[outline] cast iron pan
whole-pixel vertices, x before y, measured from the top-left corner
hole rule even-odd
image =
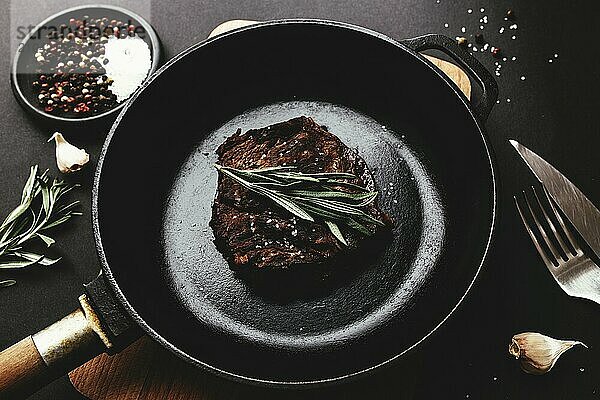
[[[496,204],[496,186],[490,151],[481,127],[497,98],[497,85],[489,73],[470,55],[445,36],[433,35],[398,42],[370,30],[337,22],[310,20],[283,20],[247,27],[204,41],[183,52],[160,69],[119,115],[106,141],[97,168],[93,197],[93,222],[103,274],[87,287],[87,294],[106,334],[117,344],[120,337],[136,337],[127,324],[135,326],[190,363],[234,379],[272,385],[296,385],[332,382],[374,369],[413,349],[446,320],[469,290],[485,259],[494,227]],[[217,180],[215,148],[238,128],[256,128],[301,115],[310,116],[357,150],[372,169],[381,194],[380,205],[395,221],[392,238],[373,247],[349,267],[316,282],[301,275],[279,273],[260,280],[234,275],[213,243],[213,234],[208,225]],[[416,52],[437,48],[456,60],[483,87],[479,102],[473,107],[452,82]]]

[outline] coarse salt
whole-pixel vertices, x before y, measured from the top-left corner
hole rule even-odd
[[[149,46],[144,40],[136,36],[123,38],[117,38],[113,36],[106,42],[104,59],[108,61],[104,65],[107,76],[113,81],[109,88],[113,94],[115,94],[118,102],[122,102],[131,96],[135,91],[143,82],[151,68],[151,55]]]

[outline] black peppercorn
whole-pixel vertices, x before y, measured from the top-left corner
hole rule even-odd
[[[110,20],[106,17],[90,18],[87,14],[78,19],[76,15],[59,26],[57,30],[49,33],[47,42],[35,52],[35,60],[46,69],[36,68],[36,77],[31,85],[41,108],[48,112],[64,114],[75,113],[79,114],[103,112],[117,106],[116,97],[108,87],[113,82],[107,76],[103,66],[109,61],[95,59],[105,53],[104,45],[110,36],[119,37],[135,36],[136,25],[116,19]]]
[[[483,35],[484,34],[478,33],[476,34],[475,35],[475,39],[476,43],[481,44],[483,44],[485,41]]]

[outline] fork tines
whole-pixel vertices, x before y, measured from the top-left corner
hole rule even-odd
[[[517,197],[514,197],[518,212],[538,252],[546,265],[553,274],[557,273],[558,268],[574,257],[582,255],[583,251],[574,239],[571,233],[544,187],[544,201],[541,200],[533,186],[532,192],[535,199],[533,208],[525,190],[523,193],[523,199],[527,209],[524,212]],[[543,204],[547,204],[551,210],[552,218],[548,215],[546,208],[549,208]],[[543,217],[541,223],[538,217],[540,210]],[[533,229],[531,223],[527,221],[531,219],[534,223]],[[539,241],[538,237],[542,238],[543,244]],[[539,210],[537,215],[535,209]],[[557,244],[560,249],[557,249]]]

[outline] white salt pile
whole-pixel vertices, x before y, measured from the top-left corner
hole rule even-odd
[[[147,76],[151,66],[151,55],[149,46],[144,40],[136,36],[123,38],[117,38],[113,36],[105,43],[105,54],[102,62],[106,71],[106,75],[113,81],[109,88],[113,94],[115,94],[119,103],[129,98],[142,83]]]

